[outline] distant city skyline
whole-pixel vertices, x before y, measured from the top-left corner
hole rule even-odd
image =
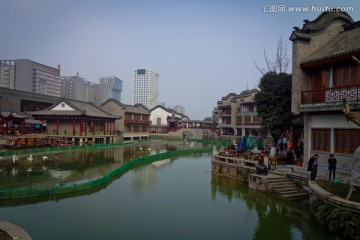
[[[60,76],[60,66],[54,68],[43,63],[34,62],[30,59],[23,59],[1,60],[0,58],[0,87],[46,95],[65,98],[82,101],[91,102],[99,106],[100,105],[107,100],[111,98],[121,102],[122,82],[120,79],[115,76],[103,77],[99,78],[99,83],[88,82],[85,78],[80,77],[79,73],[72,76]]]
[[[243,1],[227,0],[222,1],[206,0],[162,1],[158,0],[148,1],[74,0],[53,1],[39,0],[0,0],[0,14],[4,20],[0,24],[3,33],[0,39],[1,53],[0,59],[29,59],[55,68],[61,64],[61,76],[74,76],[77,72],[87,81],[95,83],[100,77],[114,75],[123,81],[123,89],[121,101],[126,104],[132,104],[132,78],[133,70],[138,68],[153,69],[162,76],[159,88],[160,102],[166,102],[167,106],[183,105],[186,109],[186,114],[189,118],[201,120],[212,115],[212,111],[219,100],[230,93],[239,93],[257,86],[262,75],[255,66],[254,62],[261,67],[266,67],[264,52],[271,61],[274,57],[278,40],[282,37],[286,42],[288,56],[291,60],[292,44],[289,39],[294,26],[301,28],[305,19],[313,20],[319,16],[321,11],[336,7],[346,10],[355,22],[360,20],[360,5],[358,0],[341,1],[337,0],[309,0],[289,2],[283,4],[258,2],[247,0]],[[292,72],[290,63],[288,71]]]

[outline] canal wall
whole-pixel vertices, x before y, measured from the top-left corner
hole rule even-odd
[[[224,163],[220,161],[212,161],[212,173],[216,175],[228,177],[244,181],[248,181],[249,175],[255,173],[255,169],[253,167],[243,166],[242,166],[238,164]]]

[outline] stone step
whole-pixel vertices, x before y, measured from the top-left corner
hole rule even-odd
[[[285,188],[279,187],[273,187],[274,190],[279,191],[291,191],[295,190],[299,191],[299,187],[294,186],[290,186]]]
[[[282,195],[285,194],[296,194],[301,193],[298,189],[294,189],[292,190],[283,190],[275,191],[278,193]]]
[[[273,188],[274,191],[280,193],[289,193],[293,192],[297,193],[302,191],[303,190],[298,188],[298,187],[294,187],[292,188],[288,188],[284,189],[280,188]]]
[[[271,185],[273,187],[283,188],[284,187],[295,186],[296,188],[296,185],[292,183],[269,183],[269,185]]]
[[[287,179],[282,179],[284,180],[271,180],[269,181],[270,180],[266,181],[270,184],[293,184],[293,183],[292,181]]]
[[[276,194],[285,199],[297,199],[304,198],[308,196],[306,191],[302,188],[298,186],[292,181],[289,179],[285,177],[280,178],[279,177],[277,178],[266,179],[268,183]]]
[[[308,196],[309,195],[305,192],[301,193],[293,194],[282,194],[281,197],[286,199],[290,199],[307,198]]]

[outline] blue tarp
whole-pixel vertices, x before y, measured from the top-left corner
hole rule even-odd
[[[243,142],[242,138],[242,136],[239,140],[237,147],[237,148],[238,151],[242,151],[243,147],[243,145],[242,140]]]
[[[263,140],[261,136],[259,136],[258,141],[257,147],[259,150],[263,150]]]
[[[243,150],[249,149],[248,148],[247,142],[247,138],[245,135],[242,139],[242,144]]]
[[[253,149],[255,147],[254,138],[251,134],[248,138],[248,140],[247,145],[249,149]]]

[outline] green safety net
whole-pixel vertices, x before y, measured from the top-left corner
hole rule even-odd
[[[63,186],[59,186],[49,189],[14,189],[0,190],[0,200],[21,199],[51,197],[62,195],[78,193],[85,191],[92,191],[104,187],[116,178],[130,170],[142,165],[165,159],[182,156],[199,154],[204,153],[211,153],[212,148],[203,148],[201,149],[187,149],[171,151],[166,152],[154,155],[145,156],[124,164],[120,167],[108,173],[101,178],[89,182]],[[62,151],[66,148],[70,150],[74,150],[88,148],[95,148],[115,146],[129,144],[134,142],[128,143],[100,144],[88,146],[76,146],[41,149],[41,152]],[[39,149],[30,149],[28,150],[22,150],[16,151],[16,154],[23,154],[36,153]],[[221,143],[212,141],[197,140],[195,141],[216,145],[221,145]],[[15,153],[12,152],[10,155]]]

